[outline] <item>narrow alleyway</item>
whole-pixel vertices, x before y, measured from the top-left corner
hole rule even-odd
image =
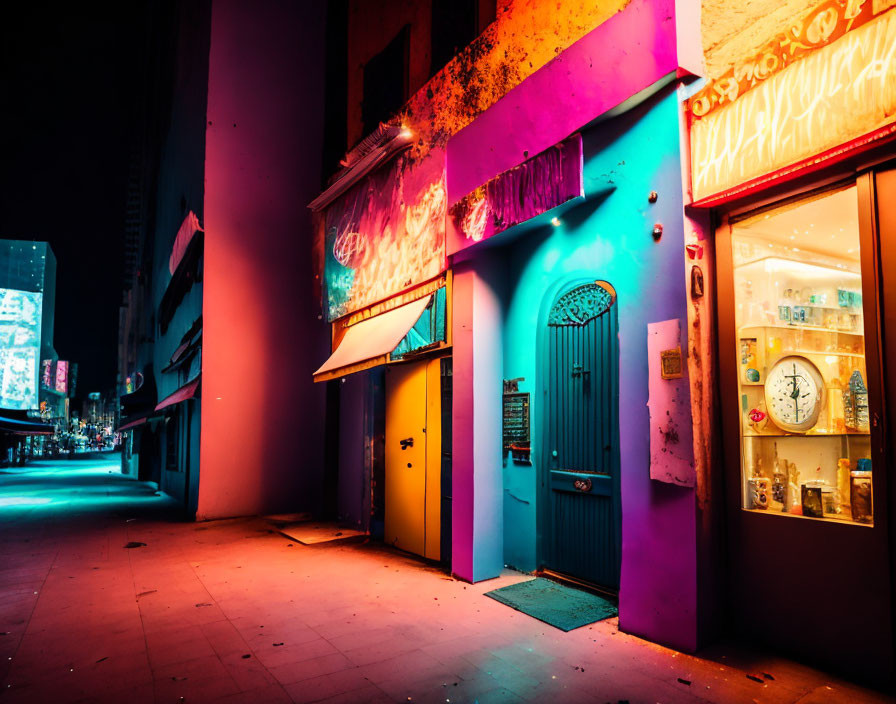
[[[613,619],[564,633],[482,596],[483,592],[529,577],[508,570],[497,580],[471,586],[375,543],[349,542],[302,546],[276,531],[273,523],[262,518],[227,520],[198,524],[178,522],[171,503],[149,486],[120,476],[115,455],[106,458],[34,464],[0,471],[0,673],[3,702],[145,702],[197,704],[201,702],[505,702],[528,701],[577,702],[857,702],[888,701],[885,697],[792,662],[719,647],[699,658],[683,655],[618,632]]]

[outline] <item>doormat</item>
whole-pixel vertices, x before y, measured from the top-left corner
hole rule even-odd
[[[590,593],[568,587],[544,578],[537,578],[487,592],[485,595],[532,617],[567,632],[585,625],[616,616],[618,612],[617,606],[608,600]]]
[[[307,545],[348,539],[367,535],[362,531],[340,526],[336,523],[324,522],[300,522],[279,527],[279,531],[288,537],[302,544]]]

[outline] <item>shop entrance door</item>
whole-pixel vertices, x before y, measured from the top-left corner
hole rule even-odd
[[[552,306],[545,335],[546,380],[547,384],[543,421],[545,457],[543,463],[541,502],[542,560],[544,568],[614,590],[618,590],[621,548],[619,487],[617,307],[613,288],[605,282],[595,282],[577,286],[559,296]]]
[[[441,430],[440,426],[441,388],[440,358],[407,364],[388,366],[386,371],[385,490],[385,540],[388,544],[433,560],[440,560],[441,474]]]
[[[723,217],[716,231],[719,371],[722,443],[725,460],[728,622],[737,636],[771,647],[857,679],[885,682],[894,674],[894,588],[889,517],[893,461],[886,440],[893,437],[887,377],[892,378],[892,274],[895,270],[891,243],[896,232],[896,172],[881,170],[756,209]]]

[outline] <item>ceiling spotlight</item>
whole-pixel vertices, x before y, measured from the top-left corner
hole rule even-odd
[[[557,217],[552,217],[551,222],[551,224],[555,227],[556,227],[560,226],[561,222],[559,218]]]

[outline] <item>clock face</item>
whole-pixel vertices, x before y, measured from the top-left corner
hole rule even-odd
[[[769,415],[775,424],[784,430],[805,432],[810,429],[817,423],[824,402],[824,385],[822,377],[816,366],[806,358],[798,356],[787,356],[778,361],[767,375],[764,392]]]

